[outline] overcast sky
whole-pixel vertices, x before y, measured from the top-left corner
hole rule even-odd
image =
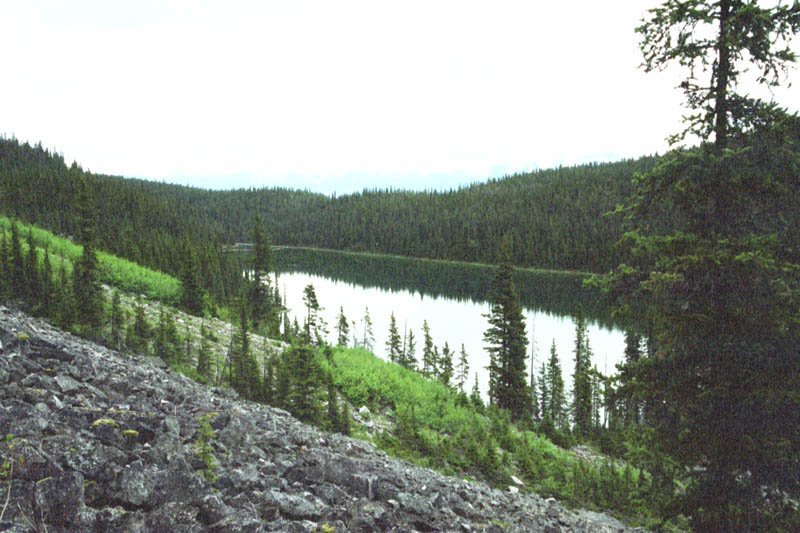
[[[219,188],[283,186],[340,194],[368,188],[447,188],[530,169],[618,159],[665,151],[665,137],[679,129],[681,96],[674,73],[644,74],[635,29],[647,7],[661,3],[652,0],[490,1],[329,1],[222,1],[2,0],[0,4],[0,135],[41,143],[94,172]],[[800,108],[800,90],[776,92],[776,99],[794,112]]]

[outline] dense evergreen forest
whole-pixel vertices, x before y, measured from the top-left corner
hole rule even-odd
[[[369,251],[417,257],[496,263],[497,243],[504,234],[512,239],[512,262],[518,266],[603,272],[619,263],[620,251],[615,245],[621,236],[620,220],[603,216],[631,193],[633,175],[652,169],[656,157],[605,164],[593,164],[515,175],[446,192],[368,191],[335,198],[304,191],[271,188],[210,191],[149,181],[83,173],[77,165],[67,166],[60,154],[10,139],[0,139],[0,182],[3,212],[61,234],[74,235],[74,196],[76,175],[85,174],[100,212],[99,241],[102,248],[138,263],[179,275],[188,249],[201,261],[205,284],[215,297],[223,297],[233,289],[223,276],[231,267],[219,253],[225,243],[249,241],[253,217],[260,214],[273,244],[310,246],[342,250]]]

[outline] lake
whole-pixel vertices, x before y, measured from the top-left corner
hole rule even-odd
[[[363,338],[364,316],[368,308],[373,327],[375,354],[387,360],[386,344],[391,314],[394,313],[400,334],[412,329],[416,343],[416,359],[421,359],[423,340],[423,321],[427,321],[434,343],[441,349],[447,342],[452,352],[459,354],[462,343],[469,357],[470,373],[467,390],[471,389],[477,370],[480,389],[485,396],[488,384],[488,355],[482,338],[489,323],[484,316],[490,309],[485,295],[494,270],[487,266],[304,249],[276,248],[273,252],[273,261],[278,277],[279,288],[289,310],[289,316],[302,324],[305,314],[303,291],[308,284],[313,285],[329,332],[328,341],[335,345],[337,334],[335,328],[341,306],[351,328],[351,344],[354,331],[359,340]],[[533,338],[536,373],[549,356],[551,343],[555,342],[567,388],[571,391],[571,376],[574,365],[575,328],[573,318],[580,305],[588,319],[588,338],[594,354],[593,362],[603,374],[613,373],[624,352],[624,332],[605,318],[608,312],[599,302],[599,295],[581,287],[583,275],[552,272],[517,271],[515,281],[523,306],[529,341]]]

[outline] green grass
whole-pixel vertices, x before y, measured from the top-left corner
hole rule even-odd
[[[395,418],[394,432],[376,437],[376,446],[390,454],[451,475],[481,478],[504,490],[512,484],[511,474],[521,478],[527,488],[544,497],[553,496],[569,505],[598,510],[609,510],[619,516],[642,524],[657,514],[648,498],[652,488],[650,476],[637,469],[607,462],[599,464],[590,463],[555,445],[542,435],[516,427],[500,412],[489,410],[484,414],[442,383],[427,380],[418,374],[383,360],[362,349],[340,349],[334,351],[331,364],[323,360],[322,365],[330,370],[335,384],[356,408],[366,404],[374,413],[391,409]]]
[[[137,264],[99,250],[98,257],[101,275],[101,281],[125,291],[144,294],[148,298],[171,304],[177,303],[180,293],[180,282],[175,278],[166,274],[143,267]],[[23,252],[27,254],[27,234],[31,228],[34,241],[39,250],[38,254],[40,261],[44,256],[43,248],[49,249],[54,272],[60,272],[62,257],[64,260],[65,269],[68,276],[72,271],[72,266],[82,253],[82,246],[76,244],[64,237],[57,236],[48,231],[17,221]],[[10,239],[10,229],[11,221],[6,217],[0,216],[0,229],[7,232],[6,238]]]

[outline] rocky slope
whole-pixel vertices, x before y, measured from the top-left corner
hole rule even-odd
[[[0,444],[4,467],[0,472],[0,531],[190,532],[329,531],[540,531],[545,532],[634,531],[613,519],[596,513],[568,511],[555,501],[492,489],[483,484],[452,478],[387,457],[367,443],[316,430],[295,420],[286,412],[239,400],[232,391],[201,386],[149,359],[126,356],[60,332],[13,309],[0,308],[0,435],[12,435]],[[203,440],[200,419],[206,414],[214,434],[204,448],[217,458],[214,480],[198,454]]]

